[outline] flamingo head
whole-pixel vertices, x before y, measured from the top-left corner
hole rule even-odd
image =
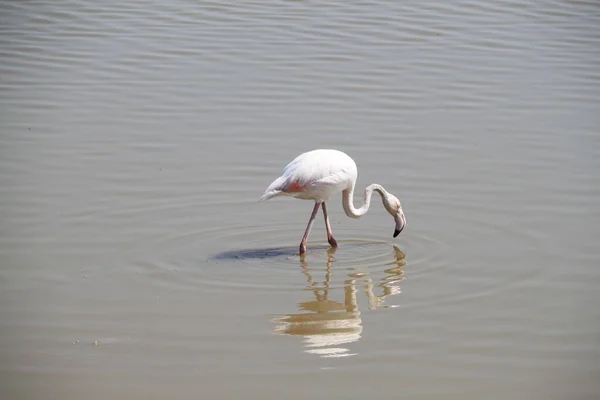
[[[388,195],[383,197],[383,203],[386,210],[394,217],[395,223],[395,230],[393,236],[395,239],[399,234],[404,228],[406,224],[406,219],[400,202],[398,198],[388,193],[386,194]]]

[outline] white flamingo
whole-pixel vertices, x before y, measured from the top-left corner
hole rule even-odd
[[[363,205],[357,209],[353,203],[353,195],[358,173],[355,162],[346,154],[338,150],[326,149],[319,149],[301,154],[286,166],[281,176],[272,182],[261,197],[259,201],[265,201],[271,198],[285,195],[305,200],[312,200],[316,202],[299,247],[300,254],[306,253],[306,244],[312,225],[320,206],[322,205],[329,245],[337,248],[337,243],[332,234],[325,202],[333,195],[341,191],[344,211],[347,216],[353,218],[358,218],[368,211],[373,191],[377,192],[381,195],[385,209],[394,217],[395,225],[394,237],[398,236],[407,223],[399,200],[378,184],[372,184],[366,187]]]

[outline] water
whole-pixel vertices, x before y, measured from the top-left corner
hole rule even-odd
[[[0,254],[0,392],[7,398],[309,398],[346,398],[595,399],[600,391],[598,294],[600,255],[596,241],[600,236],[600,112],[600,7],[593,1],[393,2],[187,2],[8,2],[1,9],[0,114]],[[359,188],[376,181],[401,199],[409,224],[397,239],[392,239],[394,222],[377,201],[361,220],[347,219],[337,197],[328,206],[339,249],[328,249],[321,216],[315,222],[306,258],[295,253],[313,205],[291,198],[256,203],[265,188],[297,154],[316,148],[337,148],[353,156],[359,167]]]

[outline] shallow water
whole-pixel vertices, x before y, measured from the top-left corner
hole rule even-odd
[[[0,82],[0,255],[0,391],[6,398],[276,398],[358,398],[595,399],[600,391],[599,343],[600,221],[600,112],[600,7],[594,1],[458,2],[266,2],[100,2],[77,0],[69,2],[15,2],[2,6]],[[327,204],[339,249],[327,247],[322,217],[317,217],[305,258],[295,254],[313,205],[288,198],[257,204],[257,198],[295,155],[316,148],[337,148],[351,155],[359,166],[359,188],[376,181],[401,199],[409,225],[393,240],[394,221],[375,200],[367,216],[355,221],[345,217],[338,197]]]

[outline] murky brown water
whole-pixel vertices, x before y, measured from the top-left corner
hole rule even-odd
[[[7,2],[1,7],[0,118],[0,302],[0,391],[4,398],[86,399],[223,398],[597,399],[600,392],[600,295],[600,129],[600,6],[594,1],[403,2],[380,0],[373,2],[124,2],[77,0],[69,2]],[[353,221],[343,214],[340,196],[329,204],[334,232],[341,245],[335,252],[328,248],[321,216],[315,222],[306,259],[294,254],[313,206],[310,202],[288,199],[256,203],[265,188],[297,154],[316,148],[337,148],[350,154],[359,165],[359,188],[376,181],[401,198],[409,225],[397,239],[392,239],[393,222],[377,200],[365,217]]]

